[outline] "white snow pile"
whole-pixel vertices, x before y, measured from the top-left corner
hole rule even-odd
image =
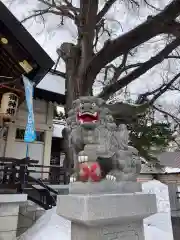
[[[19,237],[18,236],[17,240],[51,240],[49,239],[56,240],[71,240],[71,222],[61,217],[56,214],[56,207],[53,208],[49,210],[47,210],[41,218],[39,218],[37,222],[23,234]]]
[[[143,192],[146,193],[156,194],[157,208],[157,214],[151,216],[145,219],[144,218],[144,222],[145,240],[161,239],[166,240],[173,240],[173,235],[171,219],[171,214],[169,198],[168,186],[158,181],[154,180],[142,184]]]
[[[173,240],[172,227],[171,223],[170,210],[170,204],[169,202],[168,187],[158,181],[154,180],[149,182],[142,184],[144,193],[149,193],[156,194],[158,213],[145,219],[144,222],[145,240],[161,239],[166,240]],[[71,225],[70,221],[68,221],[61,217],[56,214],[56,207],[47,211],[34,225],[18,238],[18,240],[47,240],[51,239],[56,240],[71,240]]]

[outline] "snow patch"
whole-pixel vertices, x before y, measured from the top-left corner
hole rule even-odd
[[[158,213],[145,219],[144,224],[145,240],[161,239],[166,240],[173,240],[172,226],[171,221],[168,187],[156,180],[153,180],[142,184],[143,192],[149,194],[155,194],[157,201],[157,207]],[[51,239],[56,240],[71,240],[71,222],[61,217],[56,214],[56,206],[52,209],[47,211],[31,228],[18,238],[18,240],[47,240]]]
[[[18,236],[17,240],[50,240],[48,239],[57,240],[71,240],[71,222],[63,218],[56,214],[56,207],[46,211],[42,217],[30,228],[23,234],[19,237]]]
[[[161,239],[166,240],[173,240],[173,235],[171,219],[171,212],[169,199],[169,195],[168,186],[158,181],[154,180],[150,181],[142,184],[143,192],[149,194],[154,194],[156,195],[157,209],[157,214],[151,216],[145,219],[144,220],[144,224],[145,240]]]

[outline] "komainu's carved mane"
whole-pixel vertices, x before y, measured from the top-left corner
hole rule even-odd
[[[79,167],[82,164],[78,163],[83,161],[92,162],[96,162],[98,158],[105,159],[112,163],[109,171],[117,181],[135,179],[140,170],[140,164],[137,150],[133,148],[128,146],[128,131],[126,125],[122,124],[117,126],[110,111],[105,103],[102,99],[94,97],[88,96],[90,97],[82,97],[74,101],[73,107],[68,114],[67,125],[69,133],[69,146],[73,153],[73,158],[75,171],[77,172]],[[76,181],[77,179],[77,173],[76,175]]]

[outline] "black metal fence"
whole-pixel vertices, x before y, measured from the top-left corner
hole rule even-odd
[[[69,184],[69,177],[67,172],[64,168],[57,166],[50,166],[38,165],[38,160],[32,160],[28,158],[20,159],[0,157],[0,194],[9,193],[28,193],[28,199],[36,203],[45,209],[48,209],[56,205],[56,198],[57,192],[48,185],[55,184]],[[35,175],[36,172],[41,175],[46,174],[50,175],[48,179],[36,178],[31,175]]]

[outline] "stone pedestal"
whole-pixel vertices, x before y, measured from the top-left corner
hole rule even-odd
[[[57,209],[57,213],[67,219],[71,220],[72,223],[71,228],[71,240],[137,240],[144,240],[143,219],[151,215],[156,213],[156,199],[154,195],[144,194],[140,192],[140,186],[138,183],[120,183],[103,182],[95,184],[89,183],[88,184],[78,183],[70,186],[70,195],[58,196]],[[133,189],[136,193],[132,193]],[[106,187],[106,193],[105,190],[105,185]]]
[[[27,201],[26,203],[20,206],[19,211],[19,216],[18,221],[17,232],[16,236],[18,237],[30,228],[45,212],[45,210],[41,208],[41,207],[34,203],[30,201]]]
[[[19,209],[19,205],[24,202],[27,201],[27,195],[23,194],[0,194],[0,240],[14,240],[16,239],[16,235],[18,220]]]

